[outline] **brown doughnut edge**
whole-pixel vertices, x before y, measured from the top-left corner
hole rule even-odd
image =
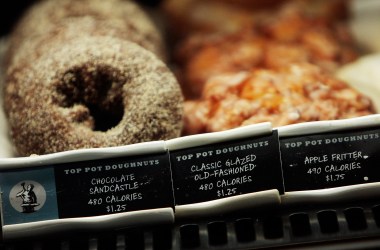
[[[23,47],[24,43],[37,39],[41,36],[46,36],[46,34],[53,33],[57,30],[57,26],[64,26],[71,22],[78,25],[76,36],[83,35],[103,35],[122,38],[134,42],[156,54],[162,60],[166,60],[166,52],[163,39],[161,34],[149,16],[138,4],[131,1],[113,0],[58,0],[42,0],[33,5],[23,16],[14,29],[10,37],[10,47],[6,55],[6,64],[9,64]],[[77,22],[82,19],[81,23]]]
[[[63,41],[59,39],[50,41],[43,52],[35,56],[33,60],[21,61],[8,70],[5,91],[4,106],[9,122],[14,143],[20,155],[43,154],[82,148],[107,147],[174,138],[179,136],[182,128],[183,98],[180,88],[173,74],[154,54],[135,44],[118,38],[99,36],[90,36],[79,38],[74,38]],[[97,117],[99,113],[110,117],[111,124],[99,125],[104,119]]]

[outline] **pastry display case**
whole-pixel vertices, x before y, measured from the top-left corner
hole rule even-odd
[[[84,249],[89,250],[118,249],[378,249],[380,245],[380,172],[377,165],[380,160],[380,77],[380,38],[378,34],[380,3],[376,0],[322,0],[246,1],[214,0],[154,1],[47,0],[43,1],[17,1],[0,9],[6,21],[1,28],[0,51],[1,60],[0,161],[1,249]]]

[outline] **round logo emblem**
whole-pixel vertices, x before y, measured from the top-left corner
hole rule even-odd
[[[43,186],[39,183],[35,181],[30,180],[26,180],[18,183],[12,188],[9,195],[10,203],[15,210],[22,213],[32,213],[37,211],[42,208],[46,200],[46,192]]]

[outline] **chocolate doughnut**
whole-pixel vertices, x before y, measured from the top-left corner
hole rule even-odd
[[[103,36],[86,36],[62,40],[60,35],[49,40],[48,47],[40,43],[41,53],[35,53],[33,60],[23,60],[8,69],[5,91],[5,109],[9,122],[14,143],[20,155],[43,154],[82,148],[115,146],[148,141],[179,137],[182,125],[182,94],[179,86],[169,69],[152,53],[133,43],[119,38]]]

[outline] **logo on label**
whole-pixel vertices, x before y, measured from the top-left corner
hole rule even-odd
[[[39,183],[35,181],[31,181],[27,180],[28,181],[23,181],[16,184],[11,190],[9,196],[12,207],[19,212],[24,213],[33,213],[37,211],[42,208],[46,200],[46,192],[43,186]]]

